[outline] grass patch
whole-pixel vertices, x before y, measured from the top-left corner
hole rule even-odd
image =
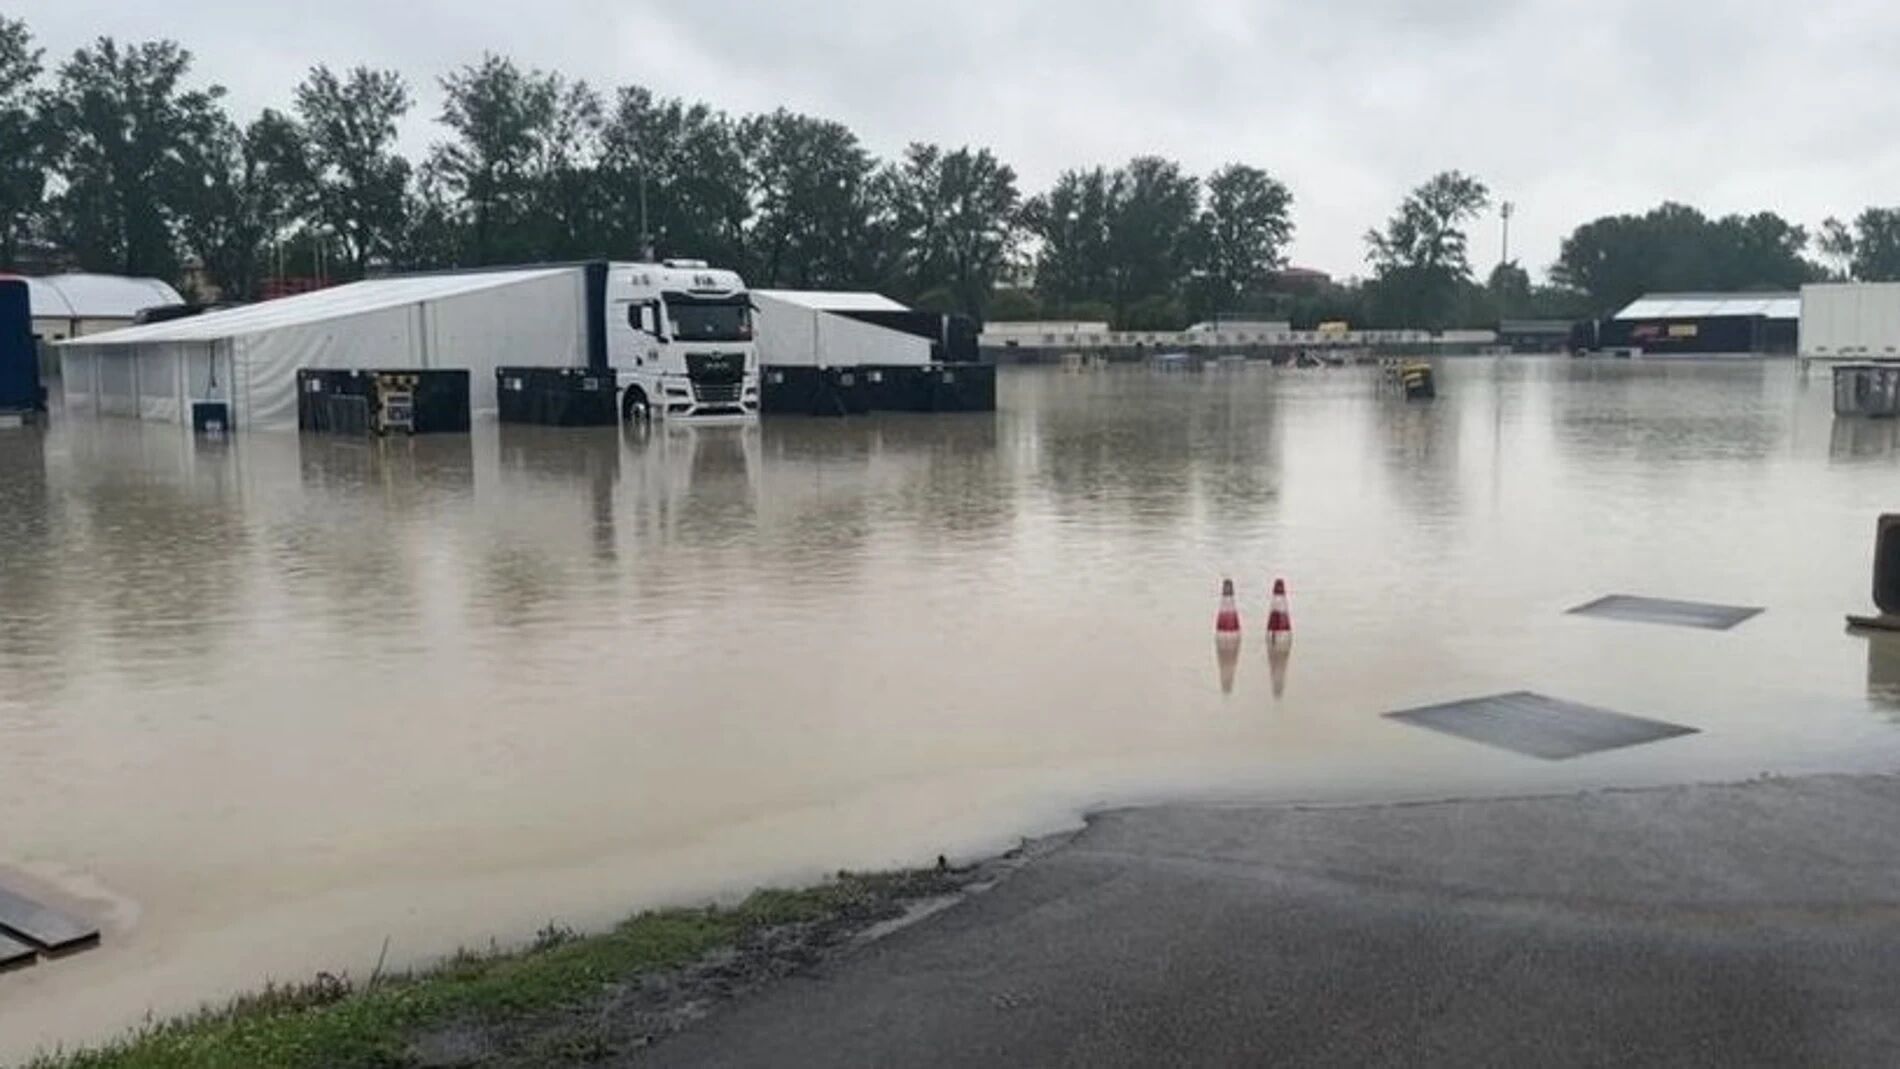
[[[605,934],[584,937],[551,925],[522,951],[463,952],[428,970],[354,984],[346,977],[321,976],[308,984],[269,987],[219,1008],[148,1027],[125,1039],[96,1049],[41,1057],[27,1069],[299,1069],[303,1067],[392,1067],[409,1063],[408,1039],[419,1031],[466,1018],[490,1020],[529,1015],[581,1002],[639,974],[682,966],[762,929],[874,913],[894,900],[934,893],[935,873],[900,873],[871,876],[843,874],[828,884],[801,891],[759,891],[736,907],[657,911],[636,915]]]

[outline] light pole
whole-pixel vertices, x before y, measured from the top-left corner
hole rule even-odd
[[[1509,252],[1510,232],[1510,223],[1515,211],[1515,205],[1509,201],[1503,201],[1500,206],[1500,212],[1502,223],[1502,233],[1501,264],[1510,262]]]
[[[640,221],[642,258],[644,262],[652,262],[654,254],[648,216],[647,180],[646,168],[642,165],[639,180]]]

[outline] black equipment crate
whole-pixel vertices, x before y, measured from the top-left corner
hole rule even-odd
[[[499,417],[502,423],[531,424],[565,427],[615,425],[619,420],[617,383],[612,373],[581,368],[501,367],[496,370]]]
[[[775,365],[763,368],[761,374],[761,412],[773,414],[800,414],[816,416],[841,416],[863,414],[871,410],[872,405],[862,368],[827,368]]]
[[[298,414],[300,430],[351,434],[428,433],[466,433],[470,428],[469,372],[460,369],[302,369],[298,370]]]
[[[925,366],[874,366],[861,369],[873,409],[883,411],[926,412],[962,412],[993,411],[995,407],[995,366],[979,364],[940,364]]]

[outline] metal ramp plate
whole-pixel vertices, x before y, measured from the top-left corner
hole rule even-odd
[[[1591,616],[1630,621],[1718,630],[1727,630],[1763,612],[1762,608],[1722,605],[1625,595],[1611,595],[1569,610],[1569,614]]]
[[[4,888],[0,888],[0,938],[10,937],[16,940],[22,940],[50,953],[58,953],[83,947],[97,941],[99,937],[98,929],[83,924],[66,915]]]
[[[1540,759],[1559,760],[1696,733],[1695,728],[1631,716],[1527,692],[1518,692],[1388,713],[1390,719]]]
[[[30,965],[37,959],[38,951],[34,948],[0,934],[0,972]]]

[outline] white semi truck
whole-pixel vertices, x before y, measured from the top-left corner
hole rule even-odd
[[[669,260],[659,264],[615,263],[608,265],[604,305],[608,363],[616,378],[620,412],[625,419],[736,420],[755,419],[759,411],[759,359],[751,297],[742,278],[735,271],[713,268],[698,260]]]

